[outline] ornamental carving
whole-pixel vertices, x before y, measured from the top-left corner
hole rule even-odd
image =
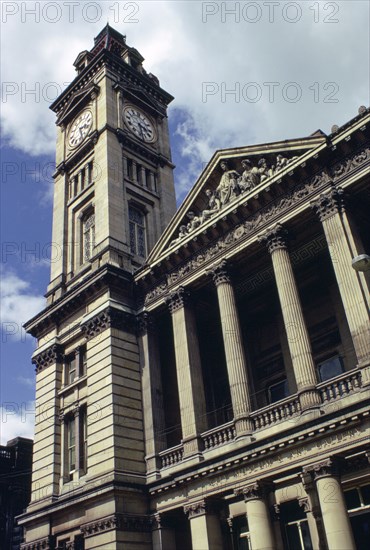
[[[191,519],[205,514],[207,510],[205,500],[201,500],[201,501],[187,505],[184,506],[184,511],[190,520]]]
[[[148,312],[144,312],[137,317],[137,331],[138,335],[144,335],[148,333],[148,332],[152,332],[155,331],[156,327],[152,317]]]
[[[122,514],[115,514],[96,521],[85,524],[80,527],[81,531],[85,538],[95,535],[102,532],[117,529],[124,531],[135,532],[151,532],[151,522],[149,517],[145,516]]]
[[[262,183],[284,169],[291,163],[298,159],[298,156],[287,158],[280,154],[275,157],[275,162],[269,165],[265,158],[260,158],[255,166],[250,159],[245,159],[240,162],[243,170],[241,174],[236,170],[230,168],[228,161],[224,160],[220,162],[220,167],[223,172],[218,185],[214,192],[207,188],[205,191],[208,203],[208,207],[198,214],[191,211],[187,212],[188,223],[180,226],[178,237],[171,243],[173,244],[179,241],[215,215],[236,198],[245,193],[249,192]]]
[[[243,496],[245,501],[252,500],[261,499],[265,499],[269,493],[273,490],[273,484],[270,482],[261,481],[257,481],[249,485],[234,490],[234,494],[237,496]]]
[[[227,261],[223,261],[209,270],[205,271],[207,275],[211,275],[216,286],[226,283],[230,283],[230,278],[227,267]]]
[[[166,296],[165,301],[169,308],[171,314],[175,313],[178,310],[184,307],[189,301],[190,297],[190,292],[186,291],[184,287],[180,287],[179,289],[173,292],[167,297]]]
[[[287,232],[282,225],[278,223],[274,227],[270,228],[264,233],[258,236],[258,241],[261,243],[265,243],[267,247],[270,254],[280,249],[287,249]]]
[[[339,178],[339,172],[347,173],[355,169],[370,158],[370,147],[352,155],[343,161],[333,164],[328,171],[322,171],[295,186],[280,198],[273,199],[261,209],[248,217],[245,222],[238,225],[216,241],[207,245],[190,259],[174,271],[167,275],[167,279],[147,292],[145,298],[146,305],[166,293],[171,285],[178,283],[190,273],[201,267],[208,262],[215,259],[238,242],[247,238],[260,229],[260,227],[278,218],[284,213],[307,199],[320,188]],[[219,211],[218,203],[211,203],[214,205],[209,207],[213,215]],[[189,233],[185,225],[182,233],[184,237]],[[212,192],[208,190],[206,194],[210,198]]]
[[[63,357],[62,352],[62,347],[58,344],[53,344],[51,347],[32,358],[32,362],[35,366],[36,373],[40,372],[45,368],[57,363],[61,362]]]
[[[80,529],[85,538],[92,536],[105,531],[111,530],[116,528],[117,524],[117,515],[111,515],[113,516],[106,517],[99,520],[82,525]]]
[[[315,481],[321,478],[326,477],[339,477],[343,460],[339,457],[335,457],[333,458],[329,458],[312,465],[303,468],[303,473],[308,473],[312,476]]]
[[[82,331],[87,339],[90,339],[98,335],[105,330],[109,328],[113,328],[132,333],[136,333],[136,320],[133,314],[109,307],[103,311],[81,324]]]
[[[55,547],[54,543],[55,541],[54,537],[50,536],[48,536],[29,543],[25,543],[21,544],[21,550],[51,550]]]
[[[342,210],[344,202],[343,197],[344,191],[339,188],[334,187],[327,192],[322,194],[315,200],[311,202],[311,206],[316,212],[321,222],[326,220],[334,215],[338,213]]]

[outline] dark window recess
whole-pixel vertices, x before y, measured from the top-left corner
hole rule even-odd
[[[268,389],[268,399],[269,403],[274,403],[283,399],[289,396],[288,380],[284,379],[269,386]]]
[[[133,207],[129,207],[129,225],[130,247],[131,253],[145,258],[146,252],[145,222],[145,217],[144,213],[137,209]]]
[[[342,360],[340,356],[335,356],[325,360],[318,364],[317,368],[319,380],[322,382],[338,376],[344,372]]]

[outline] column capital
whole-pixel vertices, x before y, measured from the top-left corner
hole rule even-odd
[[[270,254],[279,249],[287,249],[287,239],[288,233],[282,224],[279,223],[268,229],[263,233],[258,236],[258,242],[266,244],[266,245]]]
[[[276,503],[274,503],[270,508],[271,519],[274,521],[280,521],[280,504]]]
[[[336,214],[342,211],[344,204],[344,191],[340,188],[334,187],[326,192],[319,195],[319,197],[311,202],[310,205],[314,209],[320,220],[322,222]]]
[[[184,307],[189,301],[190,297],[190,293],[183,287],[179,287],[177,290],[171,293],[165,298],[165,302],[169,308],[171,314],[175,313],[178,310]]]
[[[151,515],[150,518],[150,523],[152,530],[169,529],[173,528],[173,521],[171,521],[171,518],[160,512]]]
[[[245,502],[252,500],[260,500],[266,498],[269,493],[274,489],[273,483],[268,481],[257,481],[241,488],[239,488],[234,490],[234,494],[237,496],[243,496]]]
[[[308,497],[302,497],[304,498],[299,498],[298,501],[299,506],[302,508],[305,513],[307,513],[311,512],[311,506]]]
[[[152,333],[156,332],[156,326],[154,322],[153,315],[147,312],[142,312],[144,313],[139,314],[137,318],[137,329],[138,335],[142,336],[148,333]]]
[[[330,457],[321,461],[303,468],[303,473],[309,473],[313,478],[315,482],[319,479],[327,477],[339,477],[343,463],[343,458],[339,457]]]
[[[206,502],[204,499],[200,500],[200,501],[186,505],[184,507],[184,511],[188,518],[189,519],[200,516],[205,515],[207,511],[207,507]]]
[[[186,515],[187,515],[189,519],[207,514],[215,513],[220,511],[220,502],[212,498],[207,499],[202,499],[193,503],[188,504],[184,506],[184,511]]]
[[[226,283],[230,283],[229,265],[228,265],[227,261],[221,261],[220,263],[213,265],[210,269],[206,270],[206,274],[212,276],[214,282],[216,286]]]

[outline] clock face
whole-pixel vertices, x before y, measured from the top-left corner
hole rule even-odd
[[[154,127],[152,123],[146,115],[141,111],[135,107],[131,106],[125,106],[123,115],[125,122],[132,133],[133,133],[140,139],[145,142],[150,143],[156,141],[156,136]]]
[[[87,135],[91,127],[92,123],[92,113],[89,111],[84,111],[73,123],[70,130],[69,134],[69,138],[68,142],[71,147],[75,147],[83,141]]]

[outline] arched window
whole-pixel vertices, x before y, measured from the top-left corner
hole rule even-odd
[[[93,251],[95,246],[95,215],[94,211],[90,211],[89,213],[85,215],[82,221],[82,228],[83,250],[83,254],[82,256],[83,262],[89,261],[93,255]]]
[[[145,222],[145,217],[144,213],[140,210],[132,206],[129,206],[129,225],[130,247],[131,253],[145,258],[146,252]]]

